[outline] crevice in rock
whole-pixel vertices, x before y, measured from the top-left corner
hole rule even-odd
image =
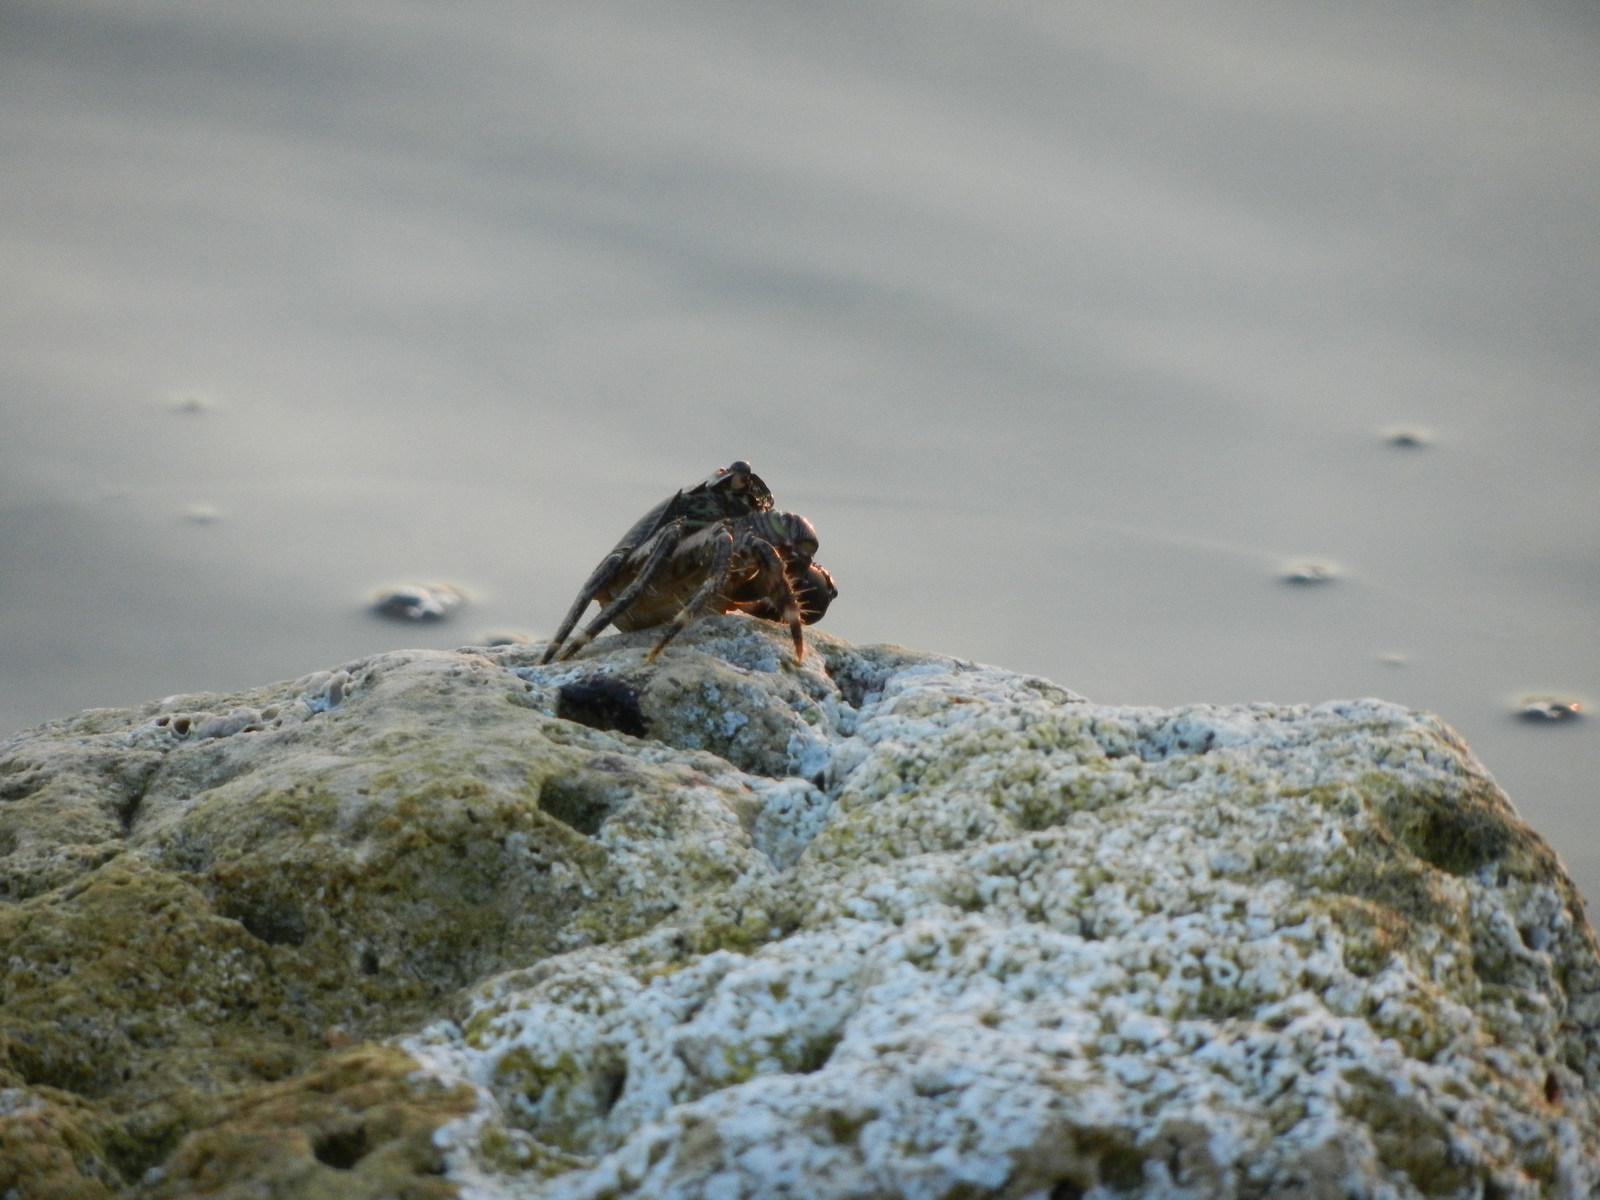
[[[1154,763],[1174,758],[1207,754],[1216,744],[1216,731],[1184,717],[1143,733],[1132,745],[1132,752],[1142,761]]]
[[[834,1030],[807,1041],[794,1070],[799,1074],[810,1074],[819,1070],[827,1064],[842,1039],[842,1033]]]
[[[50,775],[48,770],[26,759],[16,758],[0,762],[0,802],[22,800],[34,794],[48,782]]]
[[[858,654],[844,653],[832,645],[825,645],[820,649],[824,670],[839,692],[843,703],[853,709],[860,709],[870,697],[882,693],[888,681],[904,663],[888,663],[868,662]]]
[[[602,1116],[609,1114],[621,1098],[626,1088],[627,1078],[627,1070],[625,1064],[615,1070],[604,1073],[600,1080],[600,1097],[599,1110]]]
[[[151,769],[138,787],[131,788],[121,797],[117,807],[117,818],[123,837],[127,838],[131,835],[155,772]]]
[[[555,776],[544,781],[539,792],[539,808],[543,812],[582,834],[592,837],[597,833],[612,809],[610,789],[600,786],[582,774]]]
[[[258,899],[243,897],[221,897],[217,909],[218,915],[237,921],[253,936],[266,944],[299,946],[306,942],[309,932],[305,916],[298,904],[287,898]]]
[[[372,1149],[364,1126],[358,1125],[352,1128],[324,1132],[313,1141],[312,1150],[317,1160],[330,1167],[341,1170],[352,1170]]]
[[[1510,839],[1508,829],[1494,815],[1472,807],[1441,802],[1431,805],[1424,818],[1406,832],[1405,840],[1414,853],[1437,868],[1458,876],[1469,875],[1503,854]]]

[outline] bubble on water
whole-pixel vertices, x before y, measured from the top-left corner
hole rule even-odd
[[[373,599],[372,610],[377,614],[391,619],[413,621],[438,621],[446,618],[469,599],[466,591],[451,584],[406,584],[381,592]]]
[[[1527,722],[1539,724],[1568,722],[1578,720],[1582,715],[1583,702],[1572,697],[1543,694],[1534,694],[1521,697],[1516,701],[1515,710],[1518,717]]]
[[[530,644],[535,640],[532,635],[525,632],[510,630],[496,630],[482,633],[473,644],[479,646],[495,647]]]
[[[1338,577],[1339,569],[1335,564],[1325,560],[1307,558],[1290,561],[1284,565],[1279,576],[1283,582],[1297,585],[1312,585],[1330,583]]]
[[[1426,447],[1434,443],[1436,436],[1432,430],[1424,426],[1408,424],[1390,425],[1381,431],[1382,438],[1391,446],[1406,449],[1417,449]]]

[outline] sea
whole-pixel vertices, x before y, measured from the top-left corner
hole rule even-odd
[[[785,509],[811,518],[841,595],[819,628],[857,642],[892,642],[1041,675],[1105,704],[1308,703],[1372,696],[1435,712],[1458,731],[1591,897],[1600,897],[1600,190],[1600,8],[1588,0],[1214,0],[875,0],[745,3],[728,0],[339,0],[7,0],[0,12],[0,338],[0,736],[79,709],[288,679],[384,650],[549,635],[591,567],[651,504],[739,458],[753,463]],[[399,623],[371,611],[387,588],[447,584],[468,598],[446,621]]]

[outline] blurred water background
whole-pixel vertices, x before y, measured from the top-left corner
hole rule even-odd
[[[0,237],[5,265],[0,400],[0,735],[85,707],[257,685],[404,645],[458,646],[503,629],[548,634],[594,562],[647,506],[737,457],[751,460],[785,507],[813,518],[842,594],[821,628],[856,641],[890,641],[1038,673],[1105,703],[1312,702],[1372,694],[1437,712],[1457,728],[1594,896],[1600,896],[1597,721],[1528,722],[1513,715],[1521,695],[1600,696],[1600,223],[1600,7],[1556,0],[1217,0],[964,0],[521,2],[6,0],[0,7]],[[449,623],[401,627],[365,611],[376,588],[432,579],[470,588],[474,601]],[[1332,566],[1331,582],[1293,586],[1281,576],[1299,558]]]

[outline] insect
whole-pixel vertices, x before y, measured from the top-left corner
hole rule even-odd
[[[819,542],[810,521],[796,514],[774,511],[771,491],[746,461],[738,461],[653,507],[627,533],[591,573],[540,660],[545,663],[569,658],[609,625],[626,631],[667,623],[667,629],[650,653],[652,661],[679,632],[700,615],[736,611],[789,625],[798,661],[805,657],[801,626],[819,620],[838,593],[830,574],[812,561]],[[601,610],[580,632],[572,633],[592,600],[598,602]]]

